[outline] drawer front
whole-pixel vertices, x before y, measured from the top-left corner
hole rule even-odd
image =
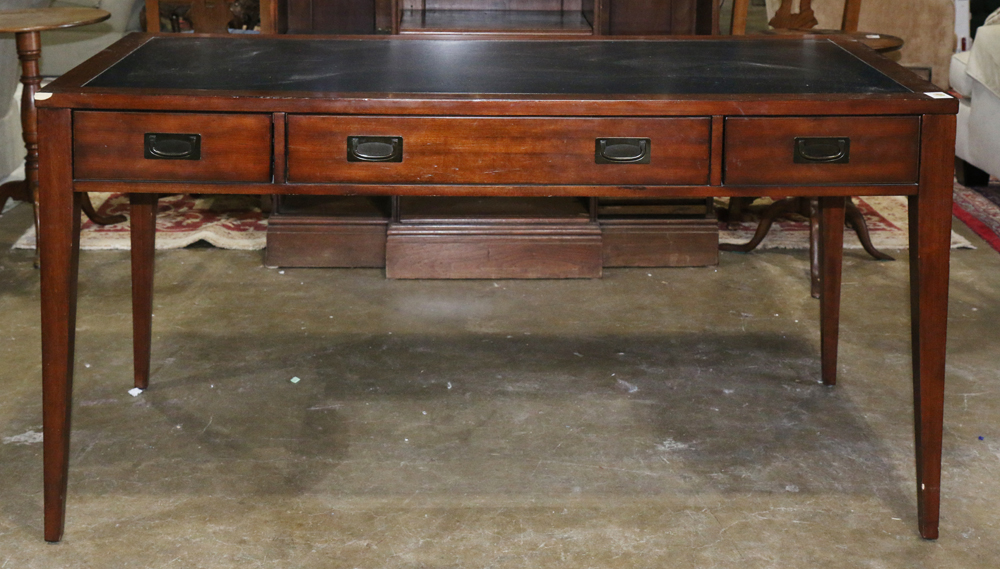
[[[271,182],[271,144],[272,128],[270,115],[256,114],[161,113],[79,111],[74,113],[74,178],[82,179],[177,181]]]
[[[914,183],[918,180],[920,123],[918,117],[822,117],[818,118],[727,118],[725,124],[725,163],[724,183],[732,185],[808,184],[855,184]]]
[[[709,178],[710,120],[706,118],[534,118],[366,117],[302,115],[288,117],[288,181],[295,183],[541,184],[631,185],[706,184]],[[623,138],[648,142],[647,163],[597,163],[599,138],[608,138],[608,153],[613,157],[628,156],[628,147],[614,146]],[[351,156],[350,144],[364,144],[378,137],[394,137],[397,141],[382,143],[384,161],[359,161],[357,156]],[[392,157],[392,147],[401,138],[401,154]]]

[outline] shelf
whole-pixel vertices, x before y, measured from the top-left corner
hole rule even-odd
[[[597,215],[600,220],[613,219],[623,220],[630,219],[665,218],[674,219],[698,219],[715,218],[715,214],[711,200],[697,198],[683,199],[679,198],[669,199],[623,199],[601,198],[598,203]]]
[[[401,34],[426,33],[450,33],[517,34],[558,34],[593,35],[593,28],[581,11],[551,11],[478,10],[402,10],[399,30]]]
[[[590,223],[590,216],[587,200],[578,198],[559,198],[543,197],[537,198],[483,197],[403,197],[400,200],[400,222],[406,224],[469,224],[482,223],[486,224],[509,223]]]

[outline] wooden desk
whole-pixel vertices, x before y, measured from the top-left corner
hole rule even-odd
[[[63,528],[67,480],[81,192],[96,190],[131,193],[135,383],[146,388],[149,376],[154,220],[158,193],[338,194],[576,196],[679,197],[781,195],[818,197],[821,210],[821,352],[823,382],[835,384],[845,196],[893,194],[909,197],[914,392],[919,531],[925,538],[937,537],[955,116],[957,101],[888,60],[850,40],[768,38],[553,41],[186,37],[131,35],[47,87],[37,98],[41,139],[41,221],[45,492],[45,540],[60,540]]]

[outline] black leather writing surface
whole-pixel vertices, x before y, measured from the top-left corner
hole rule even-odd
[[[273,37],[162,37],[154,38],[89,82],[88,87],[257,91],[285,91],[341,93],[432,94],[695,95],[855,93],[862,94],[905,93],[910,91],[828,40],[763,39],[748,41],[706,40],[628,41],[591,41],[304,39]]]

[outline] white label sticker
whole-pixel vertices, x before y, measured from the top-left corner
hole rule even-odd
[[[37,92],[34,96],[34,100],[38,101],[50,99],[53,93],[43,92]]]
[[[947,93],[938,91],[939,92],[926,92],[925,95],[935,99],[949,99],[953,97]]]

